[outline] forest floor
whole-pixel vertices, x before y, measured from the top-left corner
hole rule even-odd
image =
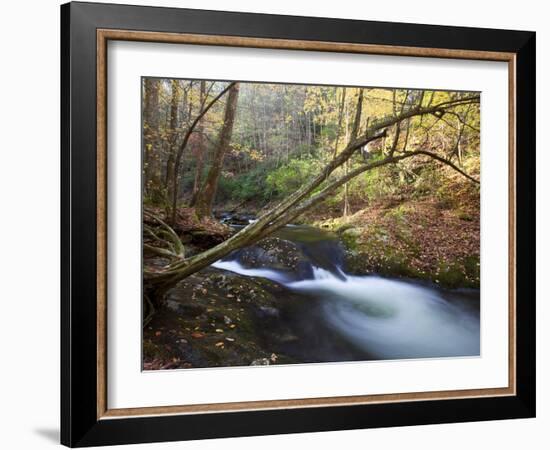
[[[285,358],[264,349],[260,331],[256,328],[257,318],[269,318],[270,314],[276,314],[276,296],[283,288],[277,284],[261,278],[250,278],[212,268],[208,268],[187,278],[178,284],[169,294],[165,307],[156,312],[151,322],[143,330],[143,370],[201,367],[252,365],[268,365],[277,362],[289,362]]]
[[[428,280],[448,288],[470,287],[479,289],[480,275],[480,238],[479,197],[469,192],[454,191],[453,201],[439,200],[429,197],[415,199],[399,197],[391,201],[385,200],[355,207],[353,214],[347,217],[340,217],[341,213],[332,218],[329,209],[316,217],[315,212],[305,220],[315,225],[338,233],[346,249],[346,269],[349,273],[361,275],[373,272],[390,276],[398,276]]]
[[[479,266],[479,196],[454,190],[453,202],[426,196],[418,198],[402,196],[377,202],[356,202],[352,204],[353,215],[342,218],[340,204],[329,208],[326,204],[304,217],[300,221],[336,233],[345,247],[345,272],[357,275],[375,273],[388,276],[427,280],[446,288],[478,288],[480,279]],[[279,323],[280,298],[292,298],[292,293],[283,286],[262,278],[247,277],[209,267],[183,280],[169,294],[165,308],[158,311],[143,331],[143,370],[202,367],[281,364],[292,363],[287,355],[271,352],[273,341],[282,345],[294,336],[292,332],[272,332],[265,326],[258,330],[257,323],[268,324],[270,320]],[[214,219],[198,223],[191,209],[181,209],[175,228],[184,241],[188,254],[200,252],[226,239],[233,231]],[[235,213],[242,215],[243,225],[248,221],[252,207]],[[292,249],[286,249],[283,253],[293,255]],[[286,247],[279,242],[278,250]],[[266,344],[266,335],[271,344]]]
[[[232,229],[213,218],[205,218],[199,222],[193,208],[180,207],[178,211],[175,224],[171,226],[181,239],[186,251],[186,256],[191,256],[196,253],[210,248],[224,241],[234,233]],[[168,221],[162,208],[147,205],[144,209],[153,216],[162,218]],[[153,227],[158,224],[145,215],[144,223]],[[151,240],[150,236],[145,236],[148,243],[155,244]],[[153,256],[144,251],[144,257]]]

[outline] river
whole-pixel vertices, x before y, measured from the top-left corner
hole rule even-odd
[[[280,309],[275,317],[258,324],[268,345],[300,362],[341,361],[470,356],[480,355],[480,336],[479,289],[444,289],[432,283],[378,276],[373,274],[362,276],[350,275],[344,271],[344,250],[336,235],[313,227],[300,225],[288,225],[277,232],[275,236],[293,243],[300,249],[308,264],[299,271],[292,271],[271,267],[250,268],[243,264],[238,251],[215,263],[214,267],[247,276],[266,278],[286,288],[280,299]]]

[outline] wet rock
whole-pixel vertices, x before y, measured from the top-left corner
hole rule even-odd
[[[150,324],[144,331],[144,363],[149,369],[158,368],[167,363],[175,364],[179,367],[222,367],[247,365],[255,361],[254,366],[288,362],[290,357],[277,345],[297,339],[290,330],[281,329],[282,318],[281,299],[292,302],[292,294],[287,288],[273,281],[258,277],[248,277],[220,269],[209,267],[184,279],[168,292],[166,305],[157,311]],[[152,361],[159,361],[153,368]],[[217,346],[220,341],[225,345]],[[275,350],[277,357],[272,357]],[[179,362],[173,363],[175,357]]]
[[[255,216],[244,214],[240,215],[238,215],[234,216],[228,220],[228,223],[236,225],[247,225],[256,219],[253,217]]]
[[[310,265],[308,260],[303,253],[299,246],[290,241],[274,237],[264,239],[254,246],[237,251],[233,256],[237,261],[245,267],[253,269],[265,268],[279,270],[284,270],[296,272],[303,270]]]
[[[262,366],[269,365],[271,364],[270,359],[266,358],[261,358],[253,360],[250,366]]]
[[[171,310],[181,315],[194,316],[199,316],[203,315],[205,311],[205,307],[201,305],[180,303],[181,302],[170,299],[169,298],[166,303],[166,307]]]
[[[276,334],[273,335],[273,339],[278,341],[281,343],[288,343],[298,341],[299,339],[298,337],[290,332],[284,332],[286,333]]]
[[[220,223],[224,224],[229,225],[245,226],[255,219],[254,215],[242,213],[243,214],[235,213],[222,213],[218,215]]]
[[[188,232],[190,244],[195,247],[202,250],[208,249],[212,247],[221,243],[227,239],[228,235],[227,233],[215,233],[210,230],[193,230]]]
[[[278,309],[274,307],[265,306],[261,306],[257,309],[259,318],[278,318],[280,314],[279,310]]]
[[[297,279],[313,279],[314,277],[313,269],[312,265],[309,261],[303,260],[299,261],[296,265],[295,271]]]

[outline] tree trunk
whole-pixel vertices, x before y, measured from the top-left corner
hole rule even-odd
[[[224,157],[229,147],[231,139],[236,112],[239,90],[239,85],[237,82],[229,91],[225,110],[223,126],[219,136],[218,142],[214,152],[213,161],[203,186],[198,194],[195,209],[198,219],[205,217],[211,216],[213,203],[217,188],[218,181],[221,173]]]
[[[338,119],[337,132],[335,140],[333,155],[333,159],[337,154],[338,152],[338,148],[341,134],[342,123],[344,114],[344,110],[346,99],[346,88],[344,87],[342,91],[342,95],[339,113]]]
[[[144,187],[145,191],[149,197],[153,197],[155,192],[160,186],[160,171],[159,162],[160,156],[157,149],[159,129],[159,80],[151,78],[146,78],[144,82],[144,115],[143,119],[144,137],[143,141],[144,177]]]
[[[204,168],[205,150],[204,127],[202,119],[198,124],[197,128],[199,136],[196,160],[196,169],[192,194],[190,202],[190,206],[193,207],[196,203],[202,181],[202,176]],[[206,83],[203,79],[200,85],[200,105],[204,104],[205,100],[205,89]]]
[[[376,121],[369,126],[361,138],[357,138],[361,121],[361,109],[362,97],[360,94],[350,140],[345,148],[337,155],[313,178],[269,211],[225,241],[199,254],[186,258],[174,253],[172,263],[161,270],[144,268],[144,288],[150,299],[156,296],[156,303],[162,303],[162,296],[180,280],[206,267],[235,250],[254,243],[266,237],[323,201],[337,189],[364,172],[413,157],[427,157],[447,165],[475,183],[479,182],[447,159],[426,150],[404,151],[397,154],[393,152],[383,159],[360,165],[334,180],[329,180],[330,175],[349,160],[357,150],[375,140],[385,138],[387,129],[411,117],[437,113],[445,113],[446,108],[480,101],[478,96],[443,102],[433,106],[412,108],[396,116],[392,115]],[[228,104],[232,103],[231,95]]]
[[[364,94],[364,90],[360,89],[358,93],[356,109],[355,113],[355,117],[351,134],[347,139],[352,142],[355,141],[359,133],[361,126],[361,121],[363,105]],[[348,183],[344,183],[344,198],[343,213],[343,217],[346,218],[350,215],[349,192],[349,188]],[[347,159],[344,164],[344,170],[345,172],[344,177],[347,177],[349,173],[350,161],[351,160]],[[346,126],[346,133],[348,129]]]
[[[183,154],[191,135],[202,118],[217,101],[237,83],[232,82],[205,106],[201,105],[202,109],[195,119],[188,128],[177,151],[174,163],[172,181],[172,191],[171,220],[172,225],[174,225],[176,220],[177,205],[179,186],[179,171]],[[189,110],[191,113],[191,106]]]
[[[170,192],[169,190],[172,183],[171,178],[173,174],[173,167],[177,148],[178,134],[176,129],[178,122],[178,112],[181,93],[178,80],[172,80],[171,85],[172,90],[170,108],[169,131],[169,141],[170,145],[166,168],[166,171],[164,183],[164,188],[166,195],[166,199],[171,198]]]
[[[350,215],[349,194],[349,183],[345,183],[344,186],[343,210],[343,217],[346,218]],[[344,165],[345,171],[344,169],[345,176],[347,176],[349,172],[349,159]]]

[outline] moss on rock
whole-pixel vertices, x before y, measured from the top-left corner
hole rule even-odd
[[[346,270],[353,274],[379,273],[385,275],[429,280],[445,287],[479,287],[479,218],[470,211],[466,219],[464,209],[450,210],[441,210],[438,202],[426,202],[411,201],[388,207],[372,207],[366,208],[347,218],[333,218],[316,224],[320,227],[337,232],[346,250]]]
[[[258,358],[268,358],[273,359],[272,363],[290,362],[290,358],[284,355],[274,355],[273,349],[265,345],[261,335],[262,330],[258,329],[258,317],[263,314],[277,317],[278,309],[277,297],[284,288],[266,279],[245,277],[229,272],[208,268],[183,280],[169,292],[166,307],[158,311],[143,331],[143,367],[147,370],[174,368],[237,366],[249,365]],[[270,317],[266,317],[261,323],[266,323]]]

